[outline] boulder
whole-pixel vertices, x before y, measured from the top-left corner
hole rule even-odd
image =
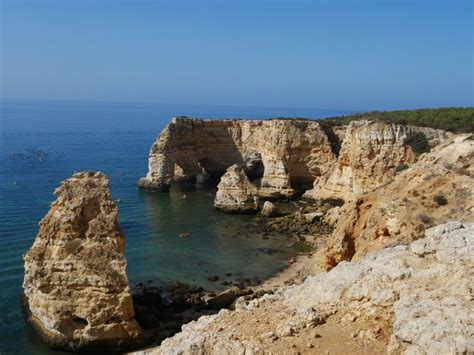
[[[110,351],[125,350],[140,343],[142,339],[142,330],[134,318],[134,308],[126,271],[126,260],[124,255],[125,239],[118,223],[118,211],[109,189],[109,179],[103,173],[89,172],[81,172],[62,182],[55,192],[57,199],[52,203],[49,211],[40,223],[40,228],[33,245],[24,257],[25,272],[23,285],[24,295],[24,304],[27,310],[29,321],[48,345],[54,348],[70,350],[93,350],[98,349]]]
[[[278,209],[273,203],[269,201],[265,201],[262,208],[261,213],[263,216],[268,217],[274,217],[279,215],[280,213]]]
[[[206,296],[204,299],[206,306],[211,309],[218,310],[224,308],[229,307],[240,294],[240,290],[238,288],[234,289],[228,289],[222,292],[221,292],[214,296]]]
[[[301,216],[304,218],[305,222],[306,221],[309,223],[313,223],[321,219],[324,215],[324,213],[320,212],[313,212],[309,213],[306,213]]]

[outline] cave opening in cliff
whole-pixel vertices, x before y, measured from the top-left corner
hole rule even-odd
[[[309,190],[313,188],[314,177],[310,176],[291,176],[290,174],[290,185],[292,189],[294,189],[297,194],[297,195],[301,195],[307,190]]]
[[[259,182],[263,176],[264,175],[265,169],[262,161],[258,161],[251,165],[246,164],[245,169],[245,173],[250,181],[253,182]]]
[[[313,188],[313,184],[316,176],[320,175],[321,173],[318,168],[314,168],[310,169],[306,162],[297,155],[293,155],[289,160],[288,165],[289,183],[291,188],[295,190],[295,197],[302,195],[305,191]]]
[[[221,162],[211,158],[203,158],[198,161],[198,165],[200,170],[196,177],[196,183],[200,184],[205,183],[213,186],[217,186],[221,178],[224,174],[227,167],[223,166]]]

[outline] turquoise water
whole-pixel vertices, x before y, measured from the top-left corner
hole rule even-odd
[[[144,192],[136,188],[137,179],[146,174],[148,151],[156,136],[172,116],[181,115],[215,118],[259,118],[289,116],[322,117],[348,113],[334,110],[305,110],[266,108],[211,106],[126,104],[30,101],[2,101],[0,109],[0,342],[0,354],[43,354],[54,353],[43,345],[26,325],[19,301],[23,272],[22,256],[32,243],[37,232],[39,220],[45,215],[54,198],[53,191],[60,181],[71,176],[74,171],[99,170],[110,176],[113,199],[119,199],[119,221],[126,236],[126,251],[129,275],[132,285],[142,281],[167,282],[176,280],[209,288],[217,286],[206,281],[208,276],[232,273],[234,278],[266,278],[284,267],[291,252],[285,238],[276,236],[266,240],[249,232],[253,217],[224,215],[212,209],[213,189],[204,187],[177,188],[166,194]],[[282,249],[280,253],[268,254],[262,253],[260,248]],[[182,240],[178,234],[184,231],[192,235]],[[181,198],[184,192],[188,198]]]

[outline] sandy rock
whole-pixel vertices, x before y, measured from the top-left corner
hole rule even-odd
[[[257,188],[250,182],[244,171],[243,167],[235,164],[228,168],[226,172],[222,177],[218,187],[214,202],[214,207],[219,210],[229,213],[250,213],[255,212],[259,209],[258,202],[259,201]]]
[[[240,293],[238,288],[236,289],[228,289],[222,292],[221,292],[214,296],[209,296],[204,299],[206,306],[212,309],[219,310],[226,307],[230,306],[239,295]]]
[[[327,211],[323,218],[324,222],[329,225],[329,226],[334,227],[336,226],[340,216],[340,212],[341,208],[340,206],[335,206]]]
[[[436,147],[432,152],[424,154],[422,158],[407,169],[395,176],[393,181],[369,193],[357,196],[355,200],[349,201],[338,210],[338,222],[329,243],[326,253],[327,267],[331,267],[344,260],[357,259],[371,251],[380,249],[391,245],[403,243],[407,244],[423,235],[424,230],[435,224],[445,223],[451,219],[456,219],[462,222],[474,222],[474,175],[468,172],[474,165],[474,141],[455,138]],[[448,202],[444,205],[440,205],[435,202],[435,196],[444,196]],[[455,155],[457,159],[452,159],[448,166],[444,163],[447,159],[451,159]],[[326,218],[332,219],[329,214]]]
[[[315,181],[314,189],[306,192],[305,196],[315,198],[340,197],[347,201],[358,195],[369,192],[393,180],[393,171],[402,164],[409,164],[415,162],[417,158],[410,146],[405,144],[405,139],[411,132],[424,132],[428,139],[442,139],[446,135],[445,131],[406,125],[389,124],[364,120],[353,121],[347,126],[337,161],[332,170],[321,178]]]
[[[306,213],[302,215],[303,219],[307,222],[309,223],[313,223],[321,219],[324,215],[324,213],[320,212],[312,212],[310,213]]]
[[[140,340],[141,330],[134,318],[134,310],[126,270],[126,260],[124,254],[124,237],[117,220],[118,213],[117,208],[111,197],[108,178],[103,173],[84,172],[74,174],[71,178],[62,182],[55,192],[57,199],[52,203],[49,211],[40,223],[40,228],[33,245],[24,257],[25,274],[23,285],[26,307],[29,314],[29,320],[47,343],[52,347],[73,350],[91,348],[125,349]]]

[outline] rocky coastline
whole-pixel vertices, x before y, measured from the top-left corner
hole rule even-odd
[[[226,288],[217,292],[177,283],[160,287],[140,283],[130,290],[123,253],[124,239],[117,221],[117,211],[111,200],[107,177],[100,173],[80,173],[65,181],[57,191],[58,199],[42,222],[35,243],[25,257],[25,305],[29,312],[29,320],[51,346],[71,350],[85,349],[102,342],[109,350],[120,351],[152,343],[143,353],[161,354],[310,353],[325,351],[363,353],[410,353],[467,352],[474,351],[471,335],[472,293],[466,285],[473,282],[474,214],[474,142],[471,134],[456,134],[424,127],[359,120],[344,126],[332,126],[308,120],[207,120],[179,117],[173,119],[151,147],[147,175],[137,183],[140,188],[166,193],[173,184],[214,180],[219,183],[213,206],[224,213],[255,214],[256,227],[263,236],[277,233],[287,235],[298,256],[289,260],[289,267],[269,280],[243,280],[230,282],[221,274],[212,279]],[[100,271],[87,259],[88,255],[114,267]],[[101,256],[88,254],[89,243]],[[121,287],[112,287],[111,280],[118,277]],[[67,301],[72,296],[79,301]]]

